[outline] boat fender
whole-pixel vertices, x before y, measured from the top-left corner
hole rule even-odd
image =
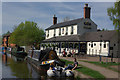
[[[56,71],[54,70],[47,70],[47,74],[49,77],[53,77],[56,76]]]
[[[75,75],[74,74],[71,70],[66,70],[65,73],[67,77],[71,77]]]

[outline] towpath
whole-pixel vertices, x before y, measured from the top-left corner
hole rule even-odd
[[[118,73],[103,67],[98,66],[90,63],[79,61],[79,59],[77,59],[78,63],[89,68],[99,72],[105,76],[107,78],[118,78]],[[73,57],[58,57],[61,59],[70,60],[68,61],[73,61]]]

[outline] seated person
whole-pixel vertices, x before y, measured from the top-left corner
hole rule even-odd
[[[55,63],[51,63],[49,69],[50,70],[55,70],[54,65],[53,64]]]
[[[75,57],[74,60],[74,64],[70,65],[70,63],[65,69],[65,70],[69,69],[72,70],[76,69],[78,65],[78,63]]]

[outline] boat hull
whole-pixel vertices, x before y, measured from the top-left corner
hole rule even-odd
[[[12,52],[10,53],[16,57],[21,58],[25,58],[27,55],[27,53],[25,52]]]
[[[45,65],[40,65],[40,62],[33,59],[29,57],[27,57],[27,62],[37,69],[38,70],[40,71],[43,70],[47,71],[49,68],[49,64]]]

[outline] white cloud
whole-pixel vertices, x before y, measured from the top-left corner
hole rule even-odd
[[[41,24],[42,20],[45,18],[46,20],[46,18],[50,18],[52,16],[50,14],[43,12],[42,13],[42,8],[40,12],[40,10],[36,10],[37,7],[38,6],[33,5],[30,7],[31,4],[27,5],[26,2],[24,5],[28,7],[23,7],[23,3],[20,7],[20,5],[16,5],[3,3],[3,8],[4,6],[3,11],[3,20],[2,18],[3,22],[3,31],[5,31],[5,32],[9,29],[11,32],[13,26],[14,28],[14,25],[18,25],[20,22],[24,22],[25,20],[29,21],[33,21],[37,23],[38,23],[38,25],[42,27]],[[47,27],[49,26],[46,26],[47,24],[47,22],[43,24],[45,24],[46,28]],[[35,6],[36,8],[34,8]],[[41,22],[39,22],[40,20]]]
[[[101,3],[95,2],[97,3],[89,3],[92,8],[92,18],[96,23],[98,26],[98,28],[102,28],[100,29],[105,28],[110,29],[114,29],[114,26],[112,25],[112,21],[110,21],[109,16],[107,14],[107,8],[114,6],[114,3],[112,2],[99,2]]]
[[[79,18],[83,17],[83,11],[84,3],[25,3],[27,2],[19,3],[9,3],[3,2],[3,31],[12,30],[12,28],[14,25],[18,25],[21,22],[26,21],[24,20],[33,21],[39,24],[37,25],[41,27],[44,29],[45,29],[51,25],[52,23],[52,18],[53,14],[56,14],[58,18],[58,22],[60,22],[64,19],[63,18],[67,16],[68,18],[70,15],[70,18]],[[91,19],[97,24],[99,28],[105,28],[103,27],[110,29],[108,28],[113,29],[113,26],[111,21],[110,21],[108,16],[107,15],[107,9],[108,7],[112,7],[114,3],[107,3],[109,4],[102,2],[104,3],[100,3],[98,2],[94,3],[88,2],[89,5],[92,9],[91,8],[92,12],[91,11],[92,16]]]

